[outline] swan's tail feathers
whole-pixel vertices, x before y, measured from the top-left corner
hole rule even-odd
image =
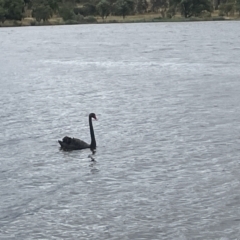
[[[63,142],[59,140],[58,139],[58,143],[59,143],[62,148],[63,146]]]
[[[64,141],[58,140],[59,145],[60,143],[60,147],[62,150],[66,150],[66,151],[71,149],[71,144],[70,146],[66,143]]]

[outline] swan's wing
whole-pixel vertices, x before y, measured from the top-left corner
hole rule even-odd
[[[75,138],[71,138],[66,136],[67,137],[64,137],[62,141],[58,141],[61,146],[64,150],[78,150],[88,148],[90,147],[90,145],[83,141],[79,139]]]
[[[74,145],[80,147],[84,148],[88,148],[91,146],[89,144],[81,140],[76,138],[72,138],[72,141]]]

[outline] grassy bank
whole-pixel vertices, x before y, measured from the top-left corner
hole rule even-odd
[[[210,21],[233,20],[240,20],[239,16],[235,15],[236,16],[226,17],[218,16],[218,12],[214,12],[210,17],[201,17],[184,18],[180,16],[176,16],[170,19],[168,18],[162,18],[157,14],[150,13],[148,14],[140,14],[129,16],[123,19],[122,17],[118,16],[109,16],[107,19],[103,20],[99,17],[87,17],[83,19],[80,21],[69,21],[63,22],[62,18],[54,17],[50,19],[46,22],[42,22],[38,23],[35,19],[29,17],[25,18],[21,21],[5,21],[4,23],[0,23],[0,27],[29,26],[35,26],[56,25],[79,24],[84,24],[97,23],[101,24],[106,23],[131,23],[154,22],[178,22],[201,21]]]

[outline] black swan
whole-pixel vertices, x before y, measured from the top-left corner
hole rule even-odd
[[[90,129],[91,143],[90,145],[87,143],[79,139],[75,138],[71,138],[67,136],[66,136],[61,140],[63,141],[58,140],[58,141],[60,145],[63,150],[79,150],[89,148],[92,150],[96,149],[96,142],[93,127],[92,123],[92,119],[93,117],[96,121],[97,119],[95,113],[90,113],[89,116],[89,125]]]

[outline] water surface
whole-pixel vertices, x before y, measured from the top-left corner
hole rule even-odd
[[[0,147],[0,239],[202,239],[237,239],[240,235],[240,177],[239,173],[240,139],[240,71],[239,22],[195,22],[191,23],[161,23],[90,25],[16,28],[2,28],[0,42],[1,54],[0,63],[1,87],[0,102],[1,132]],[[87,115],[94,111],[99,119],[94,125],[98,148],[94,157],[97,162],[91,162],[89,150],[66,152],[60,151],[57,141],[66,135],[78,137],[90,143]]]

